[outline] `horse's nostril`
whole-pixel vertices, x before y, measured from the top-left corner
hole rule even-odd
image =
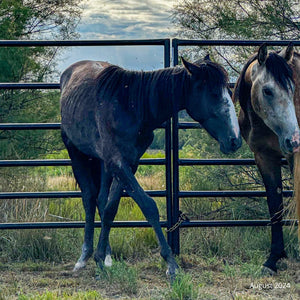
[[[293,147],[292,144],[291,140],[289,139],[287,139],[285,140],[287,148],[290,149]]]
[[[234,150],[235,148],[236,150],[237,146],[238,148],[240,143],[238,138],[231,138],[231,146]]]

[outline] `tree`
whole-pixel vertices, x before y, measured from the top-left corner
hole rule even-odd
[[[80,0],[1,0],[0,5],[0,39],[28,40],[33,39],[70,39],[78,36],[75,30],[79,20],[81,11],[79,7]],[[28,48],[2,47],[0,51],[0,82],[37,82],[48,81],[54,77],[56,64],[55,59],[61,48],[47,47],[32,47]],[[59,115],[59,92],[48,92],[37,90],[22,91],[0,90],[0,122],[49,122],[58,121]],[[18,132],[2,131],[0,135],[0,154],[2,158],[9,158],[22,157],[25,153],[27,157],[35,157],[57,144],[53,142],[54,134],[47,132]]]
[[[263,1],[259,0],[223,0],[219,1],[205,0],[184,0],[174,6],[172,18],[173,22],[178,28],[178,35],[186,39],[241,39],[300,40],[300,1],[282,0]],[[236,168],[221,167],[214,171],[207,168],[199,171],[193,170],[186,170],[184,182],[190,183],[194,189],[203,189],[207,187],[213,189],[256,189],[263,190],[263,183],[255,168],[243,166]],[[267,217],[267,211],[265,203],[258,199],[225,199],[222,203],[217,199],[214,203],[188,200],[184,202],[185,207],[182,211],[186,211],[191,215],[200,215],[207,210],[207,216],[227,218],[238,217],[242,218]],[[225,66],[231,76],[231,81],[234,82],[246,60],[254,51],[254,47],[223,47],[194,47],[185,48],[184,54],[194,59],[204,56],[207,51],[213,54],[213,59]],[[183,151],[198,153],[203,158],[215,158],[219,156],[216,143],[212,146],[211,139],[205,137],[204,131],[198,131],[190,134],[186,140]],[[248,158],[253,155],[245,144],[233,157],[240,158]],[[283,181],[286,189],[291,189],[290,175],[285,175]],[[192,207],[193,211],[189,211]]]
[[[172,20],[174,24],[178,26],[178,34],[186,38],[201,39],[248,39],[295,40],[300,39],[300,5],[298,1],[288,0],[268,0],[264,1],[258,0],[226,0],[221,1],[201,0],[183,0],[174,7]],[[239,71],[242,64],[254,49],[250,47],[215,47],[210,49],[214,52],[215,58],[226,64],[235,76]]]

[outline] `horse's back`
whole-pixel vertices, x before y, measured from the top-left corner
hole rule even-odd
[[[62,74],[60,80],[60,85],[62,93],[68,84],[77,85],[85,81],[91,81],[95,80],[106,67],[110,66],[110,64],[106,62],[99,61],[95,61],[85,60],[84,61],[80,61],[73,64],[66,69]]]

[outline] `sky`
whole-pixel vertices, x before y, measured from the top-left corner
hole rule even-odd
[[[123,39],[145,39],[168,38],[174,36],[175,30],[171,22],[171,10],[173,6],[179,0],[84,0],[82,5],[83,9],[81,21],[78,25],[77,30],[82,40],[91,39],[110,40]],[[100,47],[75,47],[69,48],[60,58],[58,66],[59,70],[62,71],[71,64],[77,61],[86,59],[107,61],[114,64],[119,65],[128,69],[141,70],[151,70],[163,67],[163,46],[120,46],[118,47],[106,46]]]

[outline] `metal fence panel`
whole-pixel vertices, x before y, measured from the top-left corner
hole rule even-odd
[[[162,227],[169,229],[176,224],[180,214],[179,203],[179,198],[200,197],[265,197],[265,191],[179,191],[179,166],[236,165],[255,165],[254,159],[179,159],[178,141],[179,142],[178,130],[183,129],[202,128],[198,123],[190,122],[179,123],[177,115],[173,115],[172,119],[161,126],[165,131],[165,159],[141,159],[141,165],[165,165],[166,185],[166,191],[147,191],[151,197],[166,197],[167,217],[166,221],[161,222]],[[171,42],[173,53],[173,65],[178,65],[178,47],[183,46],[258,46],[265,42],[269,45],[278,46],[288,45],[289,41],[254,41],[232,40],[213,40],[149,39],[145,40],[107,40],[103,41],[97,40],[57,41],[26,41],[0,40],[0,47],[29,47],[44,46],[48,47],[59,46],[127,46],[155,45],[164,47],[164,67],[171,67]],[[185,221],[176,229],[168,234],[168,241],[175,254],[180,254],[180,227],[221,227],[244,226],[271,226],[270,220],[215,220],[209,221]],[[37,222],[35,223],[0,223],[0,229],[26,229],[49,228],[84,228],[84,222]],[[81,193],[76,191],[62,192],[12,193],[0,193],[0,199],[48,198],[69,198],[80,197]],[[58,159],[54,160],[0,160],[0,167],[66,166],[71,166],[70,160]],[[1,123],[0,130],[60,130],[60,123]],[[0,83],[0,89],[60,89],[59,83]],[[115,221],[112,227],[150,227],[147,221]],[[283,220],[282,225],[294,225],[296,220]],[[291,196],[293,191],[283,191],[284,196]],[[294,45],[300,46],[300,41],[292,41]],[[101,227],[101,222],[96,222],[96,227]],[[287,165],[286,161],[282,159],[282,164]]]

